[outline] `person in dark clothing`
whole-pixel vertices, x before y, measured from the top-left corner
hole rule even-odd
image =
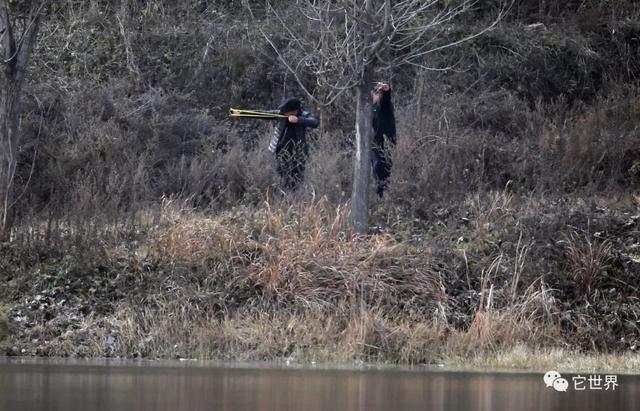
[[[300,99],[292,98],[283,102],[277,110],[269,110],[269,112],[282,114],[289,117],[278,121],[274,128],[269,146],[269,151],[273,152],[276,158],[277,170],[281,178],[284,188],[288,190],[294,190],[303,179],[306,161],[308,156],[308,145],[306,139],[306,132],[307,128],[317,128],[320,122],[308,112],[303,110]]]
[[[377,193],[381,198],[388,185],[392,164],[389,150],[384,148],[384,135],[394,146],[396,143],[396,131],[394,111],[391,99],[391,89],[389,85],[385,83],[378,83],[373,94],[372,123],[373,129],[373,137],[371,158],[373,170],[377,184]]]

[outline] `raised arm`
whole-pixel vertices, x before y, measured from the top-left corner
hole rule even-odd
[[[309,113],[305,112],[305,113],[298,117],[298,121],[297,124],[304,127],[315,128],[319,127],[319,121]]]

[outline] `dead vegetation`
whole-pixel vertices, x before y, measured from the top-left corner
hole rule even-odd
[[[529,350],[584,350],[588,352],[625,352],[635,350],[639,328],[631,316],[639,308],[631,290],[636,289],[638,264],[620,254],[633,244],[617,245],[630,231],[625,210],[608,210],[608,216],[590,221],[593,228],[608,227],[609,240],[594,238],[593,234],[566,232],[566,220],[587,218],[581,205],[572,203],[576,213],[570,217],[550,203],[536,205],[538,212],[550,219],[543,225],[557,228],[550,233],[526,217],[533,200],[498,192],[469,198],[474,207],[451,208],[441,223],[449,229],[431,231],[409,226],[415,222],[396,223],[407,230],[361,236],[351,233],[345,223],[346,209],[324,200],[292,204],[284,199],[253,208],[241,207],[220,213],[204,213],[179,200],[165,200],[154,225],[152,219],[130,243],[103,242],[103,253],[29,266],[23,274],[4,275],[4,295],[16,295],[6,314],[13,331],[2,349],[9,354],[263,360],[418,363],[458,362],[463,358],[485,359],[525,346]],[[412,230],[422,232],[424,237],[416,237]]]
[[[311,135],[311,153],[303,185],[296,193],[281,192],[267,148],[269,123],[228,121],[228,106],[267,108],[300,91],[258,34],[261,27],[275,40],[282,41],[267,20],[248,21],[238,10],[200,2],[124,1],[121,8],[106,2],[86,2],[43,20],[42,37],[33,58],[35,76],[27,82],[15,184],[20,190],[11,242],[0,243],[0,349],[10,355],[103,356],[314,360],[419,363],[479,361],[522,365],[539,354],[634,353],[640,343],[638,196],[640,169],[638,78],[638,8],[631,2],[618,2],[616,14],[607,2],[520,2],[498,27],[464,46],[429,56],[434,67],[454,67],[444,72],[409,68],[376,74],[393,84],[398,124],[391,185],[386,198],[372,204],[370,234],[353,235],[344,224],[352,182],[352,97],[345,93],[330,107],[322,107],[322,132]],[[463,37],[486,17],[484,5],[467,21],[454,21],[446,41]]]

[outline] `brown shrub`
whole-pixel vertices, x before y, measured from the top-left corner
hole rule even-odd
[[[426,316],[433,302],[433,296],[439,294],[429,263],[428,250],[413,250],[386,235],[363,237],[354,236],[347,231],[345,221],[349,209],[342,207],[335,209],[325,200],[310,205],[292,206],[285,209],[241,210],[211,218],[207,218],[193,214],[184,222],[182,217],[174,217],[164,223],[152,234],[151,255],[163,262],[178,266],[209,268],[212,276],[228,282],[227,286],[243,294],[249,289],[254,289],[266,298],[265,302],[271,301],[286,307],[322,307],[346,300],[352,304],[361,299],[400,309],[411,307],[417,313]]]
[[[597,287],[598,283],[607,269],[612,258],[613,247],[611,242],[606,240],[590,239],[587,235],[581,236],[574,232],[569,235],[565,242],[565,255],[566,259],[565,268],[567,273],[577,286],[584,291],[590,292],[593,287]]]

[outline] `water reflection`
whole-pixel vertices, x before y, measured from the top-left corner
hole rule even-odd
[[[283,410],[472,410],[598,410],[604,407],[613,410],[636,409],[640,378],[635,376],[618,375],[619,386],[616,391],[590,391],[558,393],[544,386],[541,374],[492,374],[382,370],[359,371],[355,370],[263,369],[188,366],[72,365],[55,363],[21,364],[5,360],[0,363],[0,410],[64,410],[68,411],[101,410]]]

